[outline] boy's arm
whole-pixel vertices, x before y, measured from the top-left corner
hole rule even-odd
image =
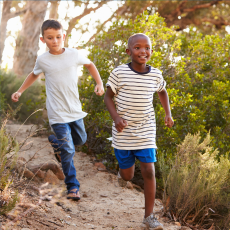
[[[174,122],[171,116],[171,112],[170,108],[168,95],[166,90],[164,88],[162,91],[158,92],[158,95],[162,105],[164,109],[166,114],[165,119],[165,125],[170,128],[173,126]]]
[[[110,87],[107,87],[107,89],[104,97],[104,101],[109,112],[111,116],[115,123],[115,126],[118,132],[122,132],[124,128],[128,125],[127,121],[121,118],[117,112],[115,106],[113,99],[114,95],[115,95]]]
[[[12,94],[11,98],[13,102],[17,102],[19,99],[19,98],[23,92],[35,82],[35,81],[39,76],[40,75],[35,75],[32,71],[27,77],[21,86],[18,91]]]
[[[104,90],[103,83],[100,76],[98,71],[95,65],[93,65],[95,64],[91,62],[90,64],[84,64],[84,65],[89,71],[92,76],[95,80],[97,84],[95,87],[94,93],[95,91],[96,95],[99,95],[100,96],[104,94]]]

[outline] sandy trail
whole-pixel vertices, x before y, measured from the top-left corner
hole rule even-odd
[[[21,199],[19,205],[9,214],[17,216],[17,221],[12,220],[8,217],[4,223],[3,221],[3,226],[9,226],[2,229],[21,229],[25,230],[34,229],[44,230],[49,229],[77,229],[81,230],[88,229],[114,229],[118,230],[129,229],[141,229],[140,226],[143,219],[144,211],[144,196],[143,192],[138,190],[119,187],[117,183],[116,176],[105,171],[99,171],[97,165],[96,167],[91,157],[82,152],[76,152],[74,160],[77,171],[77,177],[81,184],[80,190],[81,200],[77,202],[66,199],[65,183],[62,181],[57,185],[44,185],[44,183],[31,181],[24,193],[21,195]],[[36,151],[37,153],[35,157],[29,164],[37,165],[42,163],[56,161],[53,154],[53,151],[48,142],[47,137],[41,137],[32,137],[27,140],[27,145],[20,151],[20,155],[27,160],[33,156]],[[11,124],[6,127],[14,136],[17,131],[17,141],[23,141],[26,137],[31,129],[32,125],[24,125],[19,131],[20,125]],[[162,205],[161,201],[157,199],[155,203],[155,210],[166,230],[186,229],[171,223],[166,223],[170,221],[162,215]],[[40,188],[40,193],[33,188]],[[28,184],[28,180],[24,183]]]

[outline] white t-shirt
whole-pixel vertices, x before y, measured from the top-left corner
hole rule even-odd
[[[65,50],[62,54],[58,55],[54,55],[49,53],[49,51],[41,55],[37,58],[35,66],[33,71],[35,75],[37,75],[43,72],[45,76],[46,90],[46,106],[50,125],[57,123],[66,123],[74,121],[84,117],[88,114],[82,111],[81,103],[79,99],[78,84],[78,80],[77,69],[79,65],[90,64],[90,60],[87,58],[79,54],[78,50],[71,48],[65,48]]]
[[[162,91],[165,88],[166,84],[162,76],[161,71],[150,66],[148,71],[144,73],[140,73],[132,69],[127,63],[119,66],[113,70],[109,77],[108,81],[106,85],[110,87],[115,94],[114,99],[117,111],[120,117],[121,117],[128,122],[128,126],[125,127],[122,132],[118,132],[115,127],[115,123],[113,121],[112,134],[112,146],[117,149],[124,150],[134,150],[150,148],[157,148],[155,138],[156,140],[156,130],[155,115],[153,107],[153,93]]]

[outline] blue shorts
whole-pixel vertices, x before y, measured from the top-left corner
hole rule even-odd
[[[148,163],[152,163],[157,161],[156,156],[156,150],[153,148],[144,149],[136,150],[123,150],[115,149],[114,147],[114,151],[119,164],[119,167],[122,169],[126,169],[132,167],[135,163],[135,158],[136,158],[141,161],[139,162]]]

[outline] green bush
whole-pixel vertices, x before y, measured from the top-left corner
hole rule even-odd
[[[20,122],[24,122],[32,113],[38,109],[45,108],[45,106],[44,85],[38,82],[36,82],[24,92],[17,103],[13,103],[11,100],[11,95],[18,90],[25,79],[19,78],[17,78],[14,74],[9,72],[9,73],[1,69],[0,70],[0,82],[1,80],[0,96],[4,94],[4,105],[9,104],[13,109],[13,110],[17,108],[19,103],[23,104],[22,105],[21,110],[17,113],[16,117]],[[43,121],[42,112],[39,112],[34,115],[30,117],[29,122],[34,123],[34,124],[46,122],[46,120]],[[1,107],[1,103],[0,101],[0,105]]]
[[[218,157],[218,150],[210,146],[211,139],[209,132],[202,143],[200,133],[194,135],[188,134],[183,142],[178,146],[178,150],[175,159],[171,162],[170,169],[168,176],[165,175],[165,181],[164,198],[163,200],[165,212],[174,219],[188,226],[192,226],[198,229],[209,229],[213,224],[220,229],[229,229],[230,225],[230,220],[228,220],[230,204],[230,196],[226,192],[226,186],[229,191],[229,178],[230,160],[225,156]]]

